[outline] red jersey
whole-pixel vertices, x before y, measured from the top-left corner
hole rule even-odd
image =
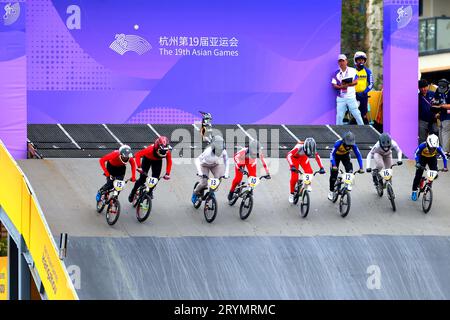
[[[116,150],[106,155],[99,160],[101,166],[106,176],[109,177],[110,175],[106,167],[106,162],[109,162],[110,165],[117,167],[126,166],[126,163],[122,162],[121,158],[120,160],[120,155],[118,150]],[[131,164],[132,172],[132,180],[134,181],[135,179],[136,165],[135,161],[133,157],[130,157],[129,162]]]
[[[303,150],[303,142],[299,142],[287,155],[287,160],[290,166],[294,166],[292,159],[298,159],[306,157],[307,159],[307,157]],[[321,159],[318,153],[316,151],[315,158],[320,168],[323,168],[323,163],[322,165]]]
[[[241,166],[248,164],[252,166],[256,166],[256,163],[257,159],[252,159],[254,158],[247,157],[247,152],[248,148],[243,148],[234,155],[234,160],[236,164],[236,168],[238,168]],[[260,159],[267,174],[269,174],[268,168],[264,159],[264,157],[262,152],[260,152],[259,155],[259,159]]]
[[[138,167],[141,167],[141,159],[144,155],[147,159],[156,161],[157,160],[161,160],[161,162],[163,158],[159,157],[160,156],[155,155],[154,147],[154,143],[146,148],[137,152],[135,155],[136,162]],[[172,165],[172,161],[171,152],[167,151],[166,157],[167,161],[166,166],[166,171],[167,175],[170,175]]]

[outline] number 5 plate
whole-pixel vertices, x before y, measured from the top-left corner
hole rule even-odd
[[[117,191],[122,191],[124,186],[124,181],[120,180],[116,180],[113,182],[114,188]]]

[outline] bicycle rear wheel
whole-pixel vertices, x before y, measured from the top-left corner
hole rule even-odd
[[[101,200],[97,202],[96,207],[96,211],[99,213],[101,213],[103,210],[106,204],[104,200],[104,199],[106,196],[104,193],[101,197]]]
[[[341,217],[345,218],[348,214],[350,210],[351,204],[351,198],[350,194],[346,189],[341,196],[340,199],[339,205],[339,209]]]
[[[300,197],[300,193],[301,185],[300,181],[297,181],[296,185],[295,186],[294,192],[293,203],[296,205],[297,204]]]
[[[233,206],[237,201],[239,197],[240,191],[241,193],[241,188],[243,187],[242,185],[238,185],[233,195],[232,201],[231,199],[228,203],[230,206]]]
[[[217,202],[214,196],[208,196],[206,200],[205,201],[204,210],[204,214],[205,218],[208,223],[212,223],[215,219],[217,214]]]
[[[388,199],[390,200],[392,208],[394,212],[396,211],[395,196],[391,183],[387,183],[387,189]]]
[[[383,195],[383,182],[380,182],[380,181],[377,176],[378,184],[377,182],[376,189],[377,193],[379,197],[382,197]]]
[[[422,208],[424,213],[427,214],[430,210],[432,205],[433,197],[432,189],[428,186],[426,186],[425,189],[422,200]]]
[[[112,226],[113,225],[117,222],[120,215],[120,212],[121,208],[120,203],[118,199],[112,198],[108,204],[106,212],[106,220],[108,224]]]
[[[194,208],[197,209],[201,206],[202,201],[202,197],[200,195],[197,199],[197,200],[194,205]],[[200,182],[196,182],[194,185],[193,191],[194,190],[195,190],[197,186],[199,183]]]
[[[306,218],[309,212],[310,206],[310,196],[308,191],[306,190],[304,190],[302,194],[302,197],[300,205],[301,216],[302,218]]]
[[[146,193],[139,198],[136,204],[136,217],[138,221],[142,223],[143,222],[148,218],[151,212],[152,206],[152,201],[151,196],[147,193]]]
[[[136,208],[138,204],[138,200],[139,201],[142,190],[140,186],[136,192],[133,199],[132,205]]]
[[[241,203],[239,212],[240,214],[240,218],[243,220],[247,219],[251,212],[253,207],[253,196],[250,194],[248,193],[244,195],[244,196]]]
[[[337,200],[339,195],[339,191],[340,185],[336,185],[333,192],[333,197],[332,202],[335,203],[336,203]]]

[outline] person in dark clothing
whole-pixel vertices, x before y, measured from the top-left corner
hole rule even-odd
[[[429,133],[434,133],[436,130],[436,112],[434,112],[432,106],[432,102],[434,94],[428,90],[429,85],[426,80],[423,79],[419,81],[419,92],[418,96],[419,112],[419,141],[425,141]]]

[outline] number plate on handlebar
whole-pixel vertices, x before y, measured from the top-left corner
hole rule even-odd
[[[306,186],[307,185],[311,184],[313,176],[312,174],[303,174],[302,177],[303,182]]]
[[[433,170],[428,170],[427,173],[427,178],[429,181],[433,181],[436,177],[438,172]]]
[[[387,180],[387,181],[391,179],[392,177],[392,169],[386,169],[382,171],[382,173],[383,179]]]
[[[213,190],[217,189],[220,183],[220,179],[213,178],[209,178],[211,179],[208,179],[208,188],[212,189]]]
[[[343,179],[345,184],[350,185],[351,185],[354,179],[354,174],[352,173],[345,173]]]
[[[251,176],[248,179],[248,184],[251,188],[255,188],[257,185],[259,181],[259,179],[257,177]]]
[[[114,180],[113,185],[115,190],[118,191],[122,191],[124,187],[125,183],[123,180]]]
[[[147,187],[152,188],[156,186],[159,180],[158,178],[152,177],[147,177],[146,182]]]

